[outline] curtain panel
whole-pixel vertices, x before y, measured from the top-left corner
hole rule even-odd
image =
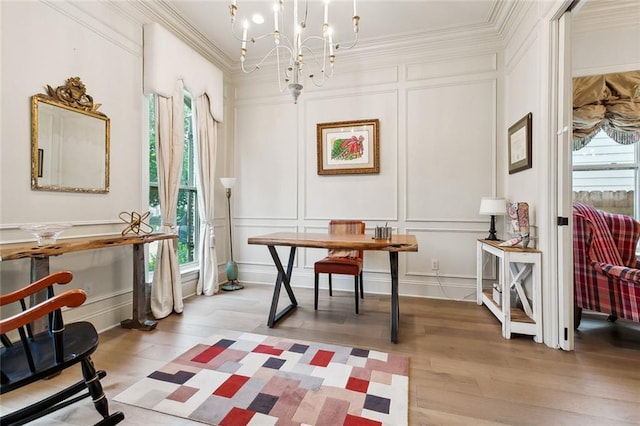
[[[573,151],[578,150],[586,146],[599,131],[603,130],[616,142],[622,144],[631,144],[640,141],[640,71],[579,77],[573,78]]]
[[[184,88],[182,80],[178,80],[172,97],[156,96],[156,147],[159,203],[163,222],[161,232],[173,232],[176,226],[177,206],[184,148]],[[153,316],[157,319],[164,318],[174,311],[180,314],[183,310],[182,288],[180,268],[174,240],[160,240],[158,246],[156,266],[153,276],[153,281],[151,291],[151,308]]]
[[[214,198],[217,143],[217,124],[210,112],[210,100],[206,93],[197,98],[195,111],[197,120],[197,140],[196,147],[198,166],[198,205],[201,224],[200,231],[200,248],[199,265],[200,271],[195,294],[210,296],[219,290],[214,225]]]

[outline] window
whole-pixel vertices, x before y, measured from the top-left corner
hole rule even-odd
[[[604,131],[600,131],[589,144],[577,151],[573,151],[573,200],[586,204],[608,212],[628,215],[640,220],[640,204],[638,195],[640,188],[640,150],[637,143],[628,145],[619,144],[612,140]]]
[[[182,172],[177,207],[178,259],[181,267],[198,262],[199,221],[197,195],[197,172],[196,151],[194,138],[195,118],[193,112],[193,99],[189,93],[185,91],[184,100],[184,148]],[[150,213],[149,222],[154,231],[159,231],[163,221],[161,216],[159,203],[155,138],[155,94],[149,97],[149,173],[149,180],[150,184],[149,193],[149,209]],[[149,251],[150,256],[149,267],[150,271],[155,270],[156,245],[152,244]]]

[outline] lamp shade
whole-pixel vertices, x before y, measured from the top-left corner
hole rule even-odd
[[[222,177],[223,178],[220,178],[221,183],[225,189],[232,189],[235,183],[236,179],[237,178],[231,177]]]
[[[482,197],[479,213],[483,215],[506,215],[506,203],[505,199],[500,198]]]

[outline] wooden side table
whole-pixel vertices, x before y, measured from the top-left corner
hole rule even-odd
[[[144,318],[146,302],[145,295],[145,279],[144,244],[165,239],[176,239],[178,235],[167,233],[154,233],[142,235],[129,235],[123,236],[119,235],[60,239],[53,244],[43,246],[39,246],[32,242],[20,243],[0,244],[0,261],[6,261],[27,258],[31,259],[31,278],[32,282],[49,274],[49,257],[67,253],[129,245],[133,246],[133,289],[132,318],[121,321],[121,327],[131,329],[137,329],[146,331],[153,330],[158,323],[154,320],[148,320]],[[35,300],[36,302],[44,298],[44,292],[42,298]]]
[[[502,323],[502,334],[504,338],[509,339],[512,333],[533,335],[535,343],[543,343],[542,329],[541,292],[541,252],[537,249],[514,247],[502,247],[498,245],[502,242],[481,239],[477,241],[477,305],[485,304],[489,309]],[[492,296],[492,288],[483,289],[483,262],[485,253],[494,256],[498,261],[498,285],[501,290],[501,304],[496,303]],[[522,308],[511,306],[511,299],[510,294],[512,287],[516,291],[522,303]],[[526,293],[523,283],[530,275],[532,280],[532,289],[530,297]]]

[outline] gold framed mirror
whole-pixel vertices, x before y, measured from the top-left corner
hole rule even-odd
[[[47,94],[37,94],[32,97],[31,113],[32,117],[31,136],[31,188],[37,190],[94,193],[109,193],[110,120],[106,115],[96,110],[101,106],[93,102],[93,98],[86,93],[86,89],[79,77],[70,77],[65,84],[54,89],[47,85]]]

